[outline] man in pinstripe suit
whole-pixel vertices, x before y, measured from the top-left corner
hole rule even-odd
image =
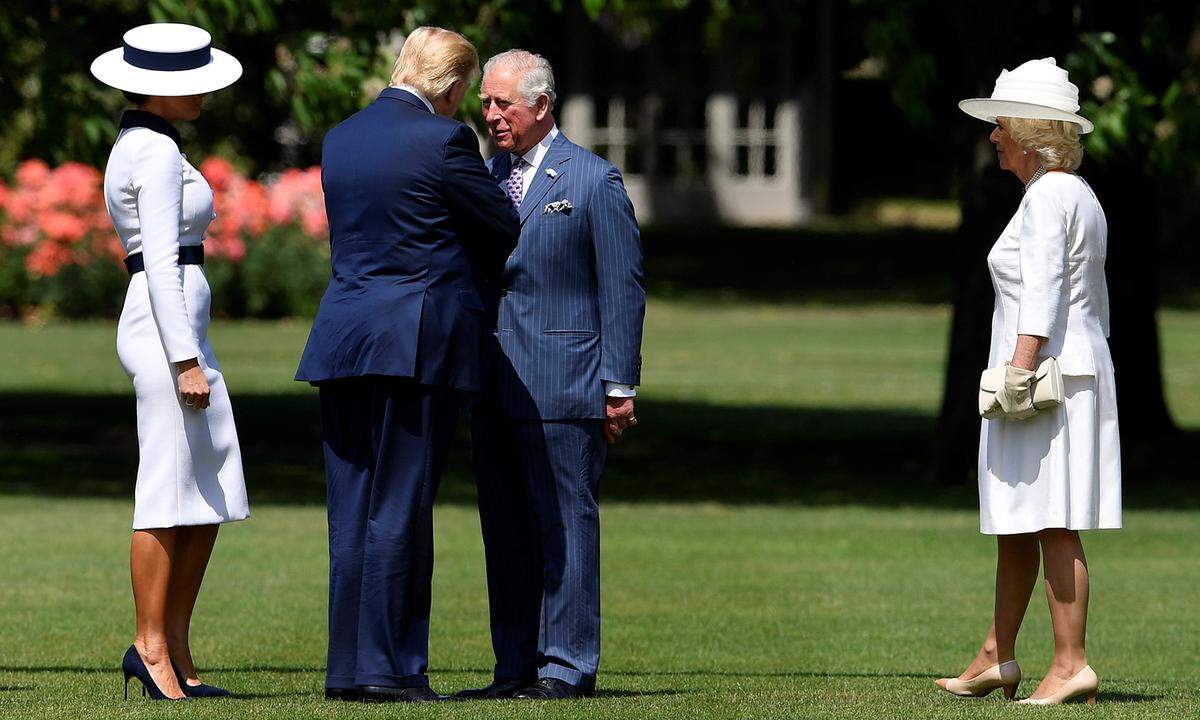
[[[522,227],[518,246],[508,260],[498,288],[497,339],[487,385],[472,412],[471,430],[487,566],[492,641],[496,659],[494,682],[486,688],[461,691],[460,699],[517,697],[547,699],[587,696],[594,692],[600,652],[599,484],[608,446],[637,421],[633,413],[635,388],[640,382],[640,349],[645,305],[640,238],[634,212],[617,170],[610,163],[574,144],[557,130],[552,112],[555,97],[552,70],[543,57],[515,49],[494,57],[485,65],[481,98],[490,133],[501,151],[490,163],[491,171],[518,211]]]

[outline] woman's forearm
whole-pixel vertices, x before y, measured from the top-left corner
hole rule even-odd
[[[1018,335],[1013,357],[1010,365],[1028,370],[1034,370],[1037,365],[1041,348],[1047,338],[1031,335]]]

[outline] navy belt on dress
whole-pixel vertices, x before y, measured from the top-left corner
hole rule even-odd
[[[204,250],[203,245],[188,245],[179,247],[178,261],[179,265],[204,265]],[[145,270],[145,264],[142,252],[125,256],[124,263],[130,276]]]

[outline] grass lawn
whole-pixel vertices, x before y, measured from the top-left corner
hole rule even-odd
[[[132,633],[126,550],[136,446],[130,388],[115,358],[113,325],[105,323],[0,326],[0,717],[268,717],[923,718],[1037,717],[1196,717],[1200,710],[1195,580],[1200,570],[1200,512],[1177,511],[1165,503],[1140,504],[1132,482],[1125,531],[1086,536],[1094,582],[1089,654],[1103,681],[1098,708],[1025,709],[998,700],[962,701],[934,691],[932,679],[962,670],[986,628],[991,606],[993,543],[978,534],[973,489],[928,487],[920,481],[940,391],[948,311],[915,307],[821,308],[804,306],[716,305],[656,300],[650,305],[638,429],[612,455],[604,489],[604,655],[597,699],[566,704],[475,703],[423,708],[330,704],[322,701],[326,560],[319,439],[313,390],[289,380],[308,329],[305,323],[216,323],[212,336],[231,388],[247,465],[255,518],[225,529],[196,614],[194,648],[210,679],[236,691],[238,698],[170,707],[121,700],[118,663]],[[481,544],[461,439],[437,508],[437,545],[431,678],[444,692],[486,681],[490,666]],[[1200,427],[1200,313],[1162,313],[1168,399],[1182,426]],[[1019,649],[1030,693],[1051,657],[1045,599],[1035,595]]]
[[[206,676],[238,693],[236,699],[165,708],[121,698],[118,662],[130,639],[132,616],[126,565],[128,503],[116,500],[22,498],[0,496],[0,554],[0,718],[112,718],[164,716],[230,718],[350,717],[541,718],[923,718],[1029,717],[1031,710],[1006,705],[999,699],[961,700],[936,692],[931,681],[966,664],[989,620],[993,545],[978,534],[976,514],[968,510],[610,503],[603,509],[605,651],[597,698],[570,704],[475,703],[431,708],[355,706],[322,702],[326,557],[323,513],[319,507],[259,506],[252,521],[224,530],[195,618],[195,653],[212,670]],[[1195,717],[1200,707],[1194,586],[1200,567],[1200,515],[1142,510],[1129,515],[1127,530],[1088,536],[1094,591],[1088,650],[1103,681],[1100,704],[1088,718]],[[443,692],[486,681],[492,662],[487,638],[485,589],[477,517],[470,506],[438,507],[431,680]],[[1019,649],[1030,693],[1051,657],[1045,600],[1036,594]],[[1078,717],[1083,708],[1032,711],[1039,717]]]

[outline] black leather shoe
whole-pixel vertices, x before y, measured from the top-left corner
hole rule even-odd
[[[531,686],[532,682],[528,680],[497,680],[487,686],[482,688],[463,689],[454,695],[454,699],[465,701],[507,699],[514,698],[521,691]]]
[[[368,685],[360,687],[360,696],[362,701],[366,703],[405,702],[435,702],[444,701],[449,699],[437,693],[427,686],[400,688]]]
[[[361,699],[360,692],[357,688],[333,688],[325,687],[324,696],[326,700],[357,702]]]
[[[513,697],[520,699],[546,700],[569,699],[580,698],[592,695],[582,688],[556,678],[541,678],[532,685],[522,690]]]

